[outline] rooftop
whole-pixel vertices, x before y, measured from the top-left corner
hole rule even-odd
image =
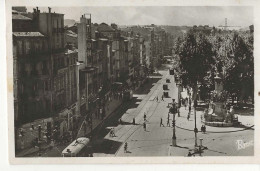
[[[99,40],[104,41],[108,41],[108,39],[104,38],[99,38]]]
[[[13,32],[13,36],[20,37],[44,37],[44,35],[39,32]]]
[[[77,49],[71,50],[69,48],[65,54],[69,54],[76,53],[79,51]]]
[[[66,35],[77,38],[77,34],[70,30],[67,30]]]
[[[12,16],[12,20],[32,20],[32,19],[18,13],[13,13]]]
[[[111,32],[115,31],[113,28],[105,23],[101,23],[100,26],[99,24],[97,30],[101,32]]]

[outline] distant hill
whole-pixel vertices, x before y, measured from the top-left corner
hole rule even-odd
[[[178,37],[183,35],[183,33],[185,33],[190,29],[193,27],[185,26],[163,26],[163,25],[160,27],[164,28],[165,31],[171,34],[174,38],[174,39]]]
[[[185,33],[190,29],[193,27],[185,26],[177,26],[161,25],[156,25],[156,28],[163,28],[166,32],[171,34],[172,35],[174,39],[178,37],[183,35],[183,33]],[[123,31],[129,32],[132,31],[135,33],[139,33],[144,37],[146,38],[150,33],[152,27],[140,26],[120,26],[120,29]]]
[[[64,26],[68,26],[68,27],[72,26],[77,22],[75,20],[71,19],[64,19]]]

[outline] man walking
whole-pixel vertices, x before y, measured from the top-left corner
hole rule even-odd
[[[148,121],[146,119],[146,113],[144,111],[144,122]]]
[[[160,127],[163,126],[164,128],[163,119],[161,117],[160,123]]]
[[[167,122],[167,126],[171,127],[170,126],[170,121],[169,116],[168,114]]]
[[[145,132],[146,130],[146,123],[144,121],[143,126]]]
[[[161,96],[161,101],[164,101],[164,95]]]
[[[189,113],[188,113],[190,116],[191,112],[191,105],[189,105]]]
[[[188,104],[188,98],[186,96],[185,101],[185,111]]]
[[[127,148],[128,146],[127,141],[124,146],[124,153],[127,153]]]

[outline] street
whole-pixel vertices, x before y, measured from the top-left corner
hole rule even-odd
[[[174,99],[178,100],[178,90],[174,81],[174,77],[170,75],[167,67],[159,72],[162,76],[150,76],[150,80],[156,79],[157,82],[153,83],[151,88],[150,83],[145,84],[142,90],[135,92],[133,101],[129,104],[128,109],[118,111],[117,118],[106,123],[103,132],[93,143],[93,147],[94,157],[100,156],[183,156],[187,156],[189,151],[193,154],[195,141],[193,129],[194,129],[194,112],[192,109],[191,117],[188,122],[187,118],[188,110],[181,106],[179,118],[176,114],[176,127],[177,147],[172,147],[172,133],[173,135],[172,121],[173,115],[170,115],[170,126],[167,126],[167,120],[169,108],[166,106]],[[207,132],[204,134],[200,132],[197,134],[198,138],[197,143],[200,144],[200,138],[202,138],[202,144],[205,148],[200,156],[248,156],[254,154],[253,138],[254,134],[254,129],[244,129],[253,125],[254,116],[239,116],[238,118],[242,125],[240,128],[230,127],[225,128],[221,127],[213,127],[207,126]],[[166,78],[170,79],[171,83],[168,84],[169,90],[168,90],[170,98],[164,98],[163,102],[161,98],[163,91],[162,85],[166,83]],[[201,126],[201,117],[202,111],[197,111],[197,127],[199,131]],[[114,127],[116,136],[112,137],[109,134],[110,127]],[[143,129],[144,117],[144,113],[146,113],[147,118],[146,130]],[[124,143],[127,142],[128,147],[126,152],[124,152]],[[121,117],[122,123],[119,125],[117,119]],[[160,126],[161,117],[164,125]],[[158,96],[159,101],[157,102],[154,98]],[[132,124],[134,117],[136,125]],[[199,154],[194,154],[194,156],[199,156]]]

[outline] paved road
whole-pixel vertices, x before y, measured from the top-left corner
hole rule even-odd
[[[101,148],[110,149],[105,152],[101,150],[100,152],[94,151],[94,156],[187,156],[190,149],[193,153],[195,139],[193,130],[194,128],[194,111],[192,111],[191,118],[188,122],[187,115],[188,111],[183,107],[181,109],[181,117],[176,117],[176,125],[180,128],[176,128],[177,143],[177,147],[171,147],[172,128],[166,126],[168,111],[167,105],[170,103],[172,98],[177,99],[178,91],[173,77],[168,74],[170,72],[164,70],[160,71],[161,79],[154,83],[151,89],[141,91],[134,95],[136,99],[135,104],[131,104],[129,109],[125,111],[121,118],[124,124],[111,125],[115,128],[116,137],[110,137],[108,133],[104,135],[102,142],[98,147]],[[207,131],[216,132],[222,132],[220,133],[205,133],[207,134],[198,133],[198,145],[199,143],[199,138],[203,138],[203,145],[207,147],[202,154],[202,156],[230,156],[253,155],[253,144],[252,144],[254,132],[252,129],[244,131],[240,131],[245,128],[223,128],[207,127]],[[164,98],[164,102],[160,100],[163,92],[162,85],[165,84],[166,78],[171,78],[171,84],[169,84],[169,92],[170,98]],[[253,125],[253,116],[239,116],[239,120],[246,126]],[[199,130],[201,126],[201,121],[200,116],[203,112],[197,111],[197,126]],[[143,128],[144,119],[143,118],[144,112],[146,112],[148,122],[146,132]],[[239,150],[238,147],[237,140],[242,140],[239,142],[247,143],[247,147],[243,146]],[[124,143],[128,142],[128,152],[124,154]],[[160,127],[160,119],[163,119],[164,126]],[[133,119],[135,117],[136,125],[131,124]],[[157,96],[159,97],[159,102],[153,99]],[[239,131],[239,132],[226,133],[229,131]],[[172,121],[172,114],[171,116],[170,124]]]

